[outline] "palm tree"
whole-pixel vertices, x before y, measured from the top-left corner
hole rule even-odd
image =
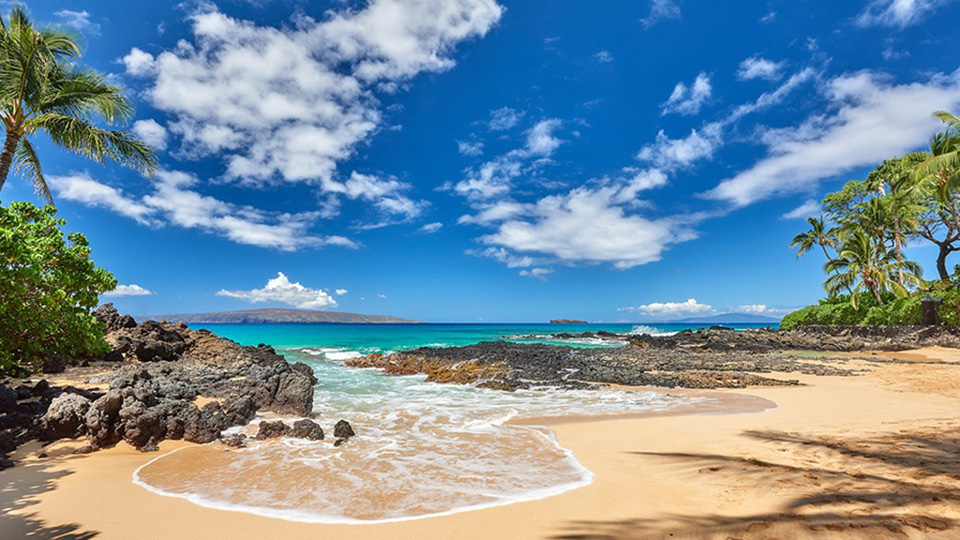
[[[946,125],[946,130],[933,136],[930,142],[930,151],[926,158],[914,168],[910,178],[912,182],[926,185],[937,206],[932,213],[940,222],[926,228],[920,235],[937,245],[940,251],[937,260],[937,266],[941,280],[949,280],[949,274],[946,269],[946,258],[950,253],[959,249],[955,244],[960,238],[960,210],[958,206],[957,193],[960,188],[960,119],[948,112],[939,111],[934,115]],[[942,238],[937,238],[934,234],[935,229],[942,229],[946,231]]]
[[[796,235],[790,245],[791,248],[797,248],[797,258],[811,250],[815,246],[819,246],[828,260],[831,258],[827,250],[828,247],[835,248],[837,243],[837,230],[834,228],[827,229],[822,215],[820,218],[809,217],[807,220],[810,225],[810,231]]]
[[[155,171],[157,164],[153,148],[126,131],[101,129],[93,122],[98,119],[111,123],[129,120],[134,109],[119,87],[109,85],[101,73],[76,67],[72,62],[80,57],[80,49],[75,38],[67,33],[51,28],[36,29],[22,8],[14,6],[7,22],[0,19],[0,115],[7,133],[0,157],[0,190],[4,184],[12,165],[21,174],[33,181],[37,193],[52,205],[53,200],[43,175],[33,139],[39,132],[45,133],[53,143],[68,150],[103,163],[109,159],[150,175]]]
[[[922,270],[919,264],[911,261],[903,261],[899,267],[895,254],[864,231],[857,230],[850,233],[840,248],[837,257],[828,261],[824,266],[824,271],[833,274],[826,280],[824,287],[833,297],[843,288],[850,290],[851,305],[855,308],[859,309],[859,295],[862,288],[866,288],[874,297],[880,306],[884,305],[881,293],[889,289],[899,296],[907,296],[907,290],[897,282],[896,277],[899,271],[903,272],[904,279],[913,283],[919,283]]]
[[[913,178],[912,170],[926,159],[929,154],[917,152],[885,161],[871,172],[866,179],[869,188],[882,194],[874,200],[882,200],[884,208],[882,212],[885,218],[890,220],[891,229],[883,232],[892,239],[894,251],[898,262],[898,282],[902,286],[907,286],[902,270],[903,261],[903,245],[908,235],[917,233],[919,226],[919,216],[924,213],[925,207],[921,202],[924,196],[924,183]],[[869,206],[864,206],[865,214],[871,214]],[[875,215],[878,209],[872,209]]]

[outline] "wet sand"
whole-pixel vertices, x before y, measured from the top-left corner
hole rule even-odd
[[[718,392],[746,401],[745,394],[776,402],[777,408],[743,415],[713,410],[710,414],[666,415],[585,421],[570,419],[550,424],[558,439],[594,476],[592,484],[554,497],[442,517],[373,525],[331,525],[299,523],[197,506],[183,499],[159,496],[131,482],[133,471],[159,454],[142,454],[125,445],[88,455],[67,454],[81,442],[58,443],[42,450],[50,455],[39,459],[37,444],[20,449],[21,464],[0,474],[0,538],[192,539],[197,538],[459,538],[578,538],[582,539],[699,538],[960,538],[960,364],[960,351],[931,349],[910,352],[923,362],[899,363],[849,362],[845,365],[871,370],[857,377],[820,377],[789,374],[804,385]],[[161,453],[181,447],[184,443],[162,443]],[[904,353],[885,353],[906,360]]]

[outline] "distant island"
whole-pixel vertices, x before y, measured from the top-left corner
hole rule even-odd
[[[149,319],[194,324],[278,324],[283,323],[292,324],[351,323],[358,324],[377,324],[416,323],[420,321],[385,315],[370,315],[340,312],[287,309],[251,309],[253,310],[224,311],[201,313],[181,313],[141,316],[135,318],[141,321]]]
[[[772,317],[746,313],[726,313],[721,314],[666,321],[670,323],[697,324],[735,324],[739,323],[756,324],[762,323],[779,324],[780,319]]]
[[[584,320],[576,319],[551,319],[549,324],[588,324],[588,322]]]

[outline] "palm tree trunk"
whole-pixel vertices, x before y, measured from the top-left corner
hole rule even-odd
[[[880,296],[879,291],[877,288],[871,288],[871,290],[874,296],[877,301],[879,306],[884,306],[884,302],[882,301],[882,297]]]
[[[1,191],[9,172],[13,159],[14,154],[22,136],[12,131],[7,131],[6,139],[3,148],[2,153],[0,153],[0,189]]]
[[[897,208],[895,206],[893,219],[894,223],[894,229],[895,249],[897,260],[898,279],[901,286],[906,288],[902,267],[903,262],[900,230],[899,213]]]

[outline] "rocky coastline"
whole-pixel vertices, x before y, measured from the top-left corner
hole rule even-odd
[[[816,326],[788,332],[772,329],[736,331],[722,327],[683,331],[673,335],[623,334],[607,332],[559,333],[548,336],[551,340],[598,339],[627,345],[622,347],[592,348],[496,341],[458,347],[423,348],[386,355],[370,355],[349,360],[350,366],[379,368],[394,374],[426,374],[429,382],[468,384],[507,391],[542,386],[582,388],[600,384],[694,388],[742,388],[750,386],[778,386],[799,384],[796,379],[782,377],[783,373],[848,376],[856,373],[852,370],[836,367],[837,359],[833,358],[829,364],[816,358],[794,354],[798,351],[851,352],[872,350],[900,351],[929,346],[960,347],[960,330],[944,327],[836,327]],[[533,336],[512,336],[527,339]]]
[[[106,327],[106,340],[112,348],[105,358],[70,369],[74,379],[84,378],[90,388],[50,384],[46,378],[28,384],[11,380],[0,382],[0,469],[13,465],[6,455],[30,440],[50,441],[66,438],[83,438],[88,442],[78,452],[90,452],[124,441],[142,451],[154,451],[161,440],[178,439],[196,443],[207,443],[221,439],[224,429],[248,424],[258,412],[268,411],[284,415],[307,417],[312,413],[315,378],[309,365],[288,362],[269,345],[243,346],[204,330],[189,330],[185,324],[149,321],[139,324],[129,315],[121,315],[108,303],[93,313]],[[323,430],[312,420],[305,418],[286,430],[274,424],[257,434],[259,439],[283,436],[323,439]],[[232,446],[244,446],[245,435],[233,435],[221,440]],[[44,366],[47,372],[61,372],[66,368],[63,361]],[[352,429],[336,428],[339,443],[352,435]]]

